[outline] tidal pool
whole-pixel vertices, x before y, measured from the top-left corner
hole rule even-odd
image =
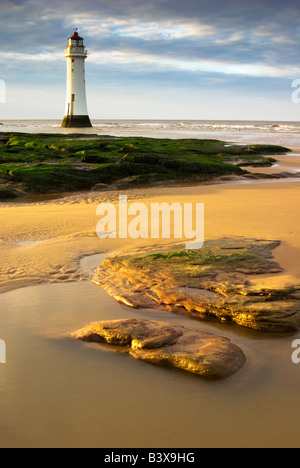
[[[6,364],[0,364],[0,447],[78,447],[129,448],[266,447],[299,447],[300,415],[299,395],[300,379],[300,366],[292,363],[292,342],[298,335],[276,336],[256,332],[231,325],[202,322],[153,310],[133,310],[119,304],[102,289],[88,281],[75,283],[53,284],[23,288],[0,295],[0,338],[6,342]],[[155,366],[112,351],[105,345],[83,343],[71,338],[70,333],[90,322],[133,317],[175,322],[181,325],[227,336],[243,350],[247,358],[247,364],[238,374],[224,381],[211,381],[179,370]],[[83,262],[86,268],[94,268],[96,258],[91,257]]]

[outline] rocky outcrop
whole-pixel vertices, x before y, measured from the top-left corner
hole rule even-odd
[[[117,345],[114,349],[128,352],[134,358],[161,365],[168,365],[209,378],[226,378],[234,374],[244,366],[246,359],[241,349],[232,343],[229,339],[195,330],[191,330],[174,324],[161,322],[132,319],[93,323],[71,335],[77,339],[90,342],[107,343],[111,345]]]
[[[285,286],[280,289],[264,288],[253,284],[252,279],[257,279],[261,275],[272,275],[282,272],[281,267],[273,260],[272,250],[279,246],[281,242],[242,238],[224,238],[206,242],[201,250],[174,250],[128,257],[108,258],[97,270],[93,281],[99,284],[118,301],[131,307],[156,308],[207,320],[212,319],[235,323],[252,329],[269,332],[292,332],[298,329],[300,321],[300,286]]]

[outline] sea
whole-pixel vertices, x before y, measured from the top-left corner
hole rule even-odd
[[[85,129],[65,129],[61,128],[61,120],[8,120],[1,123],[0,132],[50,133],[69,134],[75,133],[120,136],[141,136],[153,138],[187,138],[214,139],[244,144],[277,144],[284,146],[296,148],[300,148],[300,122],[276,121],[230,121],[194,120],[92,120],[93,127]]]

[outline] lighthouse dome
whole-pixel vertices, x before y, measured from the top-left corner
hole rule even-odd
[[[74,31],[73,35],[70,37],[69,38],[69,39],[77,41],[81,41],[80,40],[82,41],[83,39],[84,38],[80,37],[77,31]]]
[[[70,47],[74,48],[83,47],[83,38],[79,36],[77,30],[75,30],[72,36],[68,38],[68,43]]]

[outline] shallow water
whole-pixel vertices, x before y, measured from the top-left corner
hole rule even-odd
[[[0,295],[1,325],[1,339],[5,340],[7,348],[7,364],[0,365],[0,447],[102,447],[107,448],[130,447],[174,448],[209,447],[283,447],[299,445],[300,418],[299,392],[300,380],[300,367],[291,362],[293,336],[281,337],[262,334],[234,326],[201,322],[162,312],[130,309],[117,303],[99,287],[89,282],[81,282],[30,287]],[[247,358],[247,363],[242,371],[225,381],[212,381],[178,370],[160,367],[135,360],[129,356],[113,352],[105,345],[83,343],[70,338],[70,333],[90,322],[131,317],[168,321],[229,337],[242,348]],[[91,257],[85,261],[95,263],[96,258]]]
[[[254,121],[221,121],[191,120],[92,120],[93,128],[80,129],[80,133],[85,134],[111,135],[114,136],[141,136],[159,138],[200,138],[217,139],[245,144],[275,144],[290,147],[300,148],[300,122]],[[61,128],[62,120],[12,120],[10,121],[2,121],[4,125],[0,127],[0,132],[51,133],[56,133],[67,134],[78,133],[78,129],[69,129]]]
[[[108,256],[105,254],[96,254],[94,255],[86,256],[81,259],[80,261],[80,265],[81,269],[87,272],[91,271],[97,268],[104,260]]]

